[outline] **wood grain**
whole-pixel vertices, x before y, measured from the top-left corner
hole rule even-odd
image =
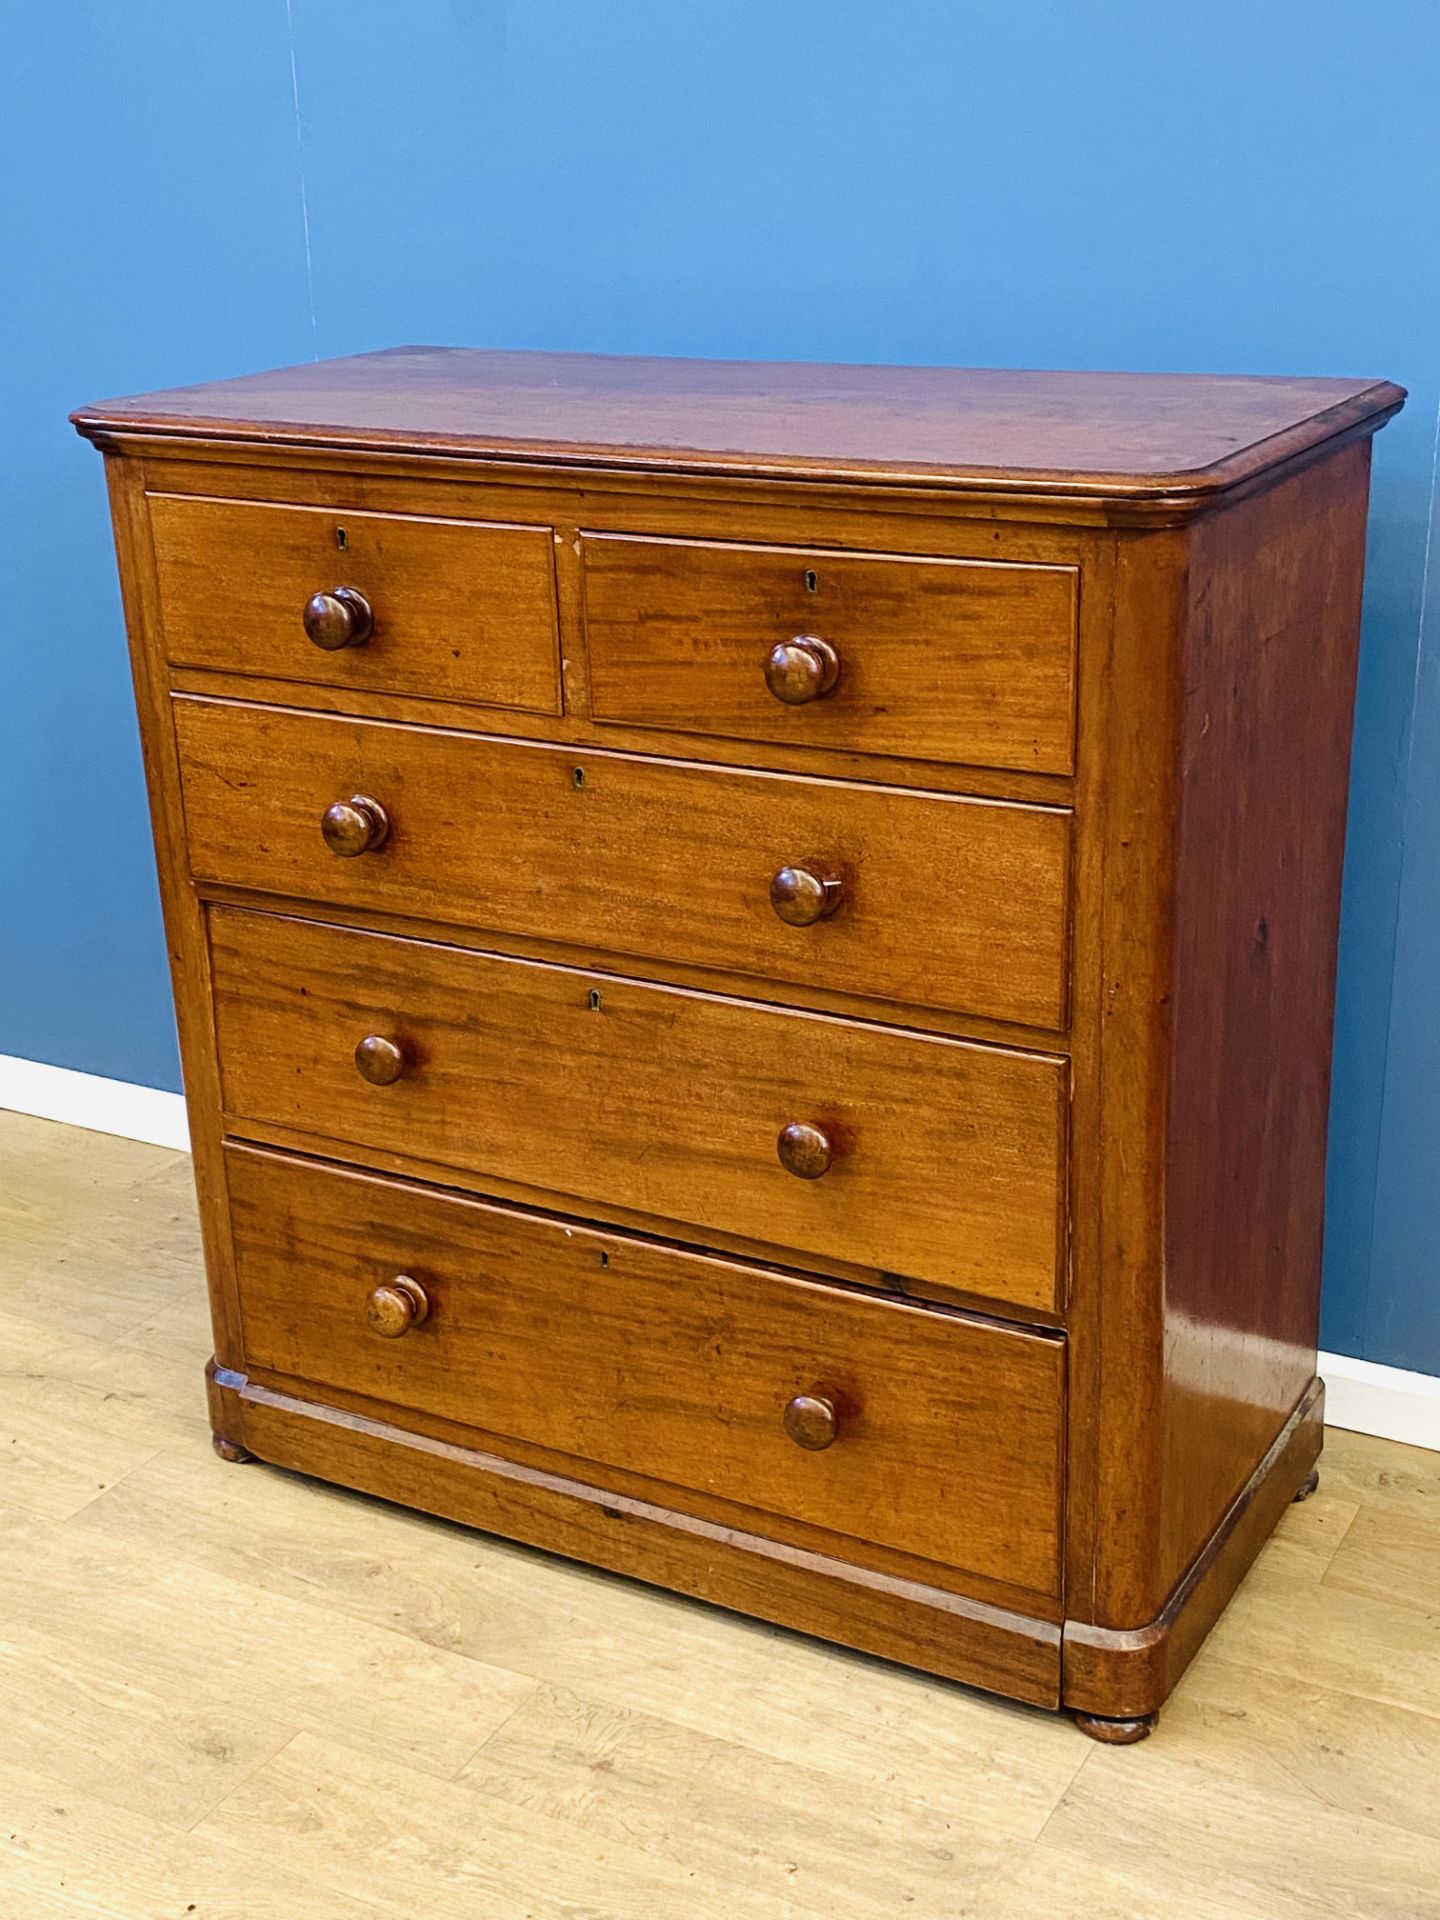
[[[252,440],[267,449],[323,447],[476,455],[645,471],[942,482],[953,490],[983,491],[1004,483],[1033,495],[1208,504],[1220,493],[1287,458],[1303,456],[1354,426],[1372,431],[1404,401],[1403,391],[1387,382],[728,362],[407,347],[87,407],[72,418],[92,438],[129,430],[153,436]]]
[[[651,1586],[598,1573],[589,1567],[444,1524],[405,1508],[279,1472],[223,1472],[206,1449],[161,1454],[98,1498],[70,1525],[121,1539],[145,1538],[157,1551],[270,1591],[311,1600],[321,1593],[338,1635],[351,1617],[405,1632],[417,1641],[544,1678],[542,1683],[733,1747],[761,1766],[813,1773],[847,1804],[876,1805],[902,1781],[908,1802],[949,1814],[959,1798],[988,1831],[1024,1837],[1036,1835],[1087,1752],[1064,1721],[965,1688],[941,1687],[901,1667],[830,1649],[738,1614],[720,1615]]]
[[[1167,1593],[1313,1377],[1319,1317],[1329,1076],[1351,722],[1360,612],[1369,458],[1368,441],[1193,529],[1191,607],[1186,627],[1175,876],[1164,1254],[1166,1349],[1161,1475],[1170,1505],[1156,1588]]]
[[[148,499],[166,654],[171,664],[266,675],[286,682],[328,684],[350,692],[389,691],[555,714],[561,703],[553,570],[553,532],[547,526],[514,526],[354,511],[341,504],[326,509],[192,498],[152,491]],[[360,591],[374,610],[374,631],[364,643],[327,652],[311,644],[301,621],[310,596],[343,584]]]
[[[20,1518],[19,1554],[7,1557],[0,1770],[0,1908],[32,1920],[171,1920],[185,1912],[254,1915],[263,1857],[262,1908],[309,1920],[437,1920],[457,1895],[508,1916],[561,1889],[588,1894],[597,1917],[672,1914],[735,1887],[734,1910],[867,1919],[965,1902],[988,1920],[1243,1920],[1426,1915],[1440,1881],[1433,1778],[1440,1751],[1440,1642],[1416,1595],[1434,1559],[1440,1456],[1332,1430],[1320,1493],[1287,1514],[1145,1747],[1131,1754],[1092,1748],[1063,1720],[427,1517],[293,1474],[225,1467],[187,1437],[209,1325],[191,1192],[175,1189],[191,1251],[185,1264],[152,1261],[152,1190],[170,1180],[175,1155],[0,1113],[0,1194],[37,1197],[30,1213],[0,1205],[0,1309],[10,1330],[24,1274],[65,1258],[68,1220],[108,1213],[110,1286],[131,1300],[140,1324],[98,1337],[119,1385],[139,1355],[169,1354],[147,1422],[164,1447],[69,1518]],[[456,1687],[471,1670],[521,1679],[508,1717],[479,1723],[442,1754],[452,1782],[371,1733],[379,1689],[382,1732],[453,1725]],[[1396,1595],[1349,1593],[1326,1582],[1338,1536],[1357,1519],[1395,1577]],[[65,1383],[30,1345],[37,1412],[82,1417]],[[124,1412],[95,1398],[97,1423]]]
[[[408,1500],[929,1668],[1054,1704],[1063,1691],[1092,1718],[1152,1715],[1313,1461],[1321,1150],[1344,770],[1370,435],[1404,400],[1388,383],[721,366],[405,350],[95,410],[77,420],[106,449],[175,977],[217,1335],[209,1413],[222,1444]],[[846,1286],[1031,1320],[1064,1344],[1063,1579],[1048,1592],[930,1561],[777,1511],[757,1535],[733,1501],[693,1488],[694,1514],[653,1501],[637,1468],[611,1467],[615,1518],[595,1502],[597,1432],[528,1426],[558,1450],[510,1434],[505,1457],[468,1445],[469,1428],[372,1377],[368,1391],[238,1364],[245,1302],[234,1271],[222,1130],[236,1137],[463,1191],[760,1266],[779,1288]],[[214,651],[217,574],[199,564],[215,530],[260,575],[255,648]],[[809,1471],[845,1458],[844,1396],[797,1373],[785,1401]],[[542,628],[559,683],[485,707],[467,676]],[[391,1276],[364,1289],[389,1311],[396,1375],[442,1324]],[[484,648],[425,680],[445,632],[494,589],[509,610]],[[398,596],[414,611],[403,672],[362,683],[372,597],[378,649]],[[1372,1599],[1360,1536],[1333,1556],[1357,1620]],[[364,580],[311,574],[316,532],[372,567]],[[142,1330],[161,1359],[190,1325],[172,1304]],[[63,1290],[39,1271],[19,1315],[41,1328]],[[204,636],[171,658],[166,601]],[[116,1325],[125,1300],[99,1287],[95,1324]]]
[[[687,541],[660,541],[587,533],[581,543],[593,717],[687,733],[1060,773],[1072,771],[1075,636],[1079,580],[1070,569]],[[769,693],[761,669],[772,645],[814,633],[835,649],[841,666],[834,689],[802,707],[786,706]]]
[[[1102,1628],[1074,1618],[1066,1622],[1063,1637],[1064,1696],[1067,1703],[1088,1716],[1150,1723],[1223,1611],[1262,1546],[1312,1471],[1323,1441],[1323,1388],[1315,1381],[1233,1502],[1204,1540],[1155,1621],[1132,1629]]]
[[[911,1035],[736,1002],[270,916],[212,908],[210,924],[225,1105],[234,1133],[254,1122],[301,1130],[345,1159],[391,1146],[480,1182],[491,1173],[582,1202],[588,1194],[669,1221],[829,1255],[906,1278],[1049,1310],[1057,1302],[1065,1068],[1052,1058]],[[779,1164],[778,1133],[794,1119],[823,1124],[838,1143],[835,1163],[822,1180],[798,1181]],[[413,1065],[393,1087],[373,1088],[354,1069],[354,1045],[371,1033],[399,1042]]]
[[[293,1736],[293,1719],[273,1711],[273,1704],[224,1699],[217,1691],[176,1689],[171,1673],[120,1668],[107,1650],[90,1646],[84,1634],[67,1631],[66,1616],[50,1621],[41,1609],[11,1607],[0,1646],[0,1690],[6,1706],[2,1764],[21,1765],[64,1783],[69,1792],[103,1800],[139,1818],[182,1829],[194,1824],[259,1764],[276,1754]],[[11,1534],[19,1579],[7,1575],[12,1599],[25,1594],[24,1557],[30,1536]]]
[[[335,1742],[302,1735],[275,1761],[255,1773],[201,1828],[202,1834],[252,1858],[273,1830],[285,1834],[305,1872],[345,1897],[404,1905],[435,1920],[475,1920],[476,1914],[503,1914],[522,1886],[525,1920],[576,1920],[576,1916],[660,1916],[681,1911],[702,1920],[770,1920],[776,1911],[765,1891],[728,1876],[718,1881],[619,1837],[594,1837],[583,1829],[456,1782],[431,1782],[420,1799],[408,1797],[409,1775],[404,1767]]]
[[[113,1670],[130,1666],[156,1692],[212,1702],[244,1701],[246,1713],[290,1727],[345,1724],[347,1739],[403,1756],[410,1767],[442,1777],[457,1769],[476,1744],[477,1729],[497,1727],[530,1689],[520,1676],[432,1648],[423,1653],[382,1626],[353,1623],[353,1632],[332,1636],[322,1614],[302,1599],[269,1594],[145,1554],[142,1543],[51,1529],[10,1532],[5,1539],[8,1577],[35,1619],[47,1621],[49,1633],[84,1644]],[[182,1628],[192,1608],[214,1624],[206,1637]]]
[[[164,921],[196,1183],[218,1354],[229,1352],[237,1324],[220,1154],[221,1123],[206,943],[201,909],[188,880],[177,749],[169,714],[153,547],[145,497],[145,469],[140,462],[106,455],[106,473]]]
[[[1114,1753],[1106,1769],[1083,1768],[1045,1830],[1047,1844],[1135,1876],[1149,1899],[1217,1898],[1248,1914],[1264,1913],[1271,1920],[1432,1920],[1440,1913],[1440,1882],[1434,1843],[1380,1823],[1333,1811],[1314,1801],[1222,1779],[1184,1761],[1142,1749],[1138,1754]],[[1296,1809],[1303,1803],[1307,1810],[1297,1836]]]
[[[175,442],[157,469],[168,491],[188,497],[303,505],[334,515],[361,506],[368,512],[481,523],[548,524],[556,528],[555,581],[562,630],[566,712],[554,716],[471,706],[441,697],[426,699],[211,669],[170,668],[171,685],[193,691],[500,734],[650,752],[669,743],[652,730],[591,720],[579,550],[582,524],[637,536],[874,553],[1078,570],[1107,565],[1111,542],[1088,525],[1068,526],[1049,520],[1037,501],[1024,521],[993,505],[983,519],[955,511],[953,499],[859,495],[852,489],[668,482],[662,489],[617,476],[576,478],[562,472],[487,473],[481,485],[472,470],[434,462],[411,474],[395,460],[280,462],[250,448],[251,459],[209,457]],[[1064,804],[1071,796],[1068,776],[890,757],[882,771],[891,784]],[[873,756],[770,741],[762,757],[773,768],[873,780],[878,770]],[[716,763],[754,765],[754,746],[711,735],[692,737],[686,755]],[[1104,585],[1098,600],[1084,594],[1079,608],[1082,648],[1104,640]]]
[[[1082,695],[1082,766],[1076,816],[1104,822],[1101,874],[1082,855],[1076,909],[1076,1000],[1099,1023],[1093,1067],[1076,1060],[1075,1152],[1096,1169],[1100,1247],[1077,1231],[1072,1305],[1070,1501],[1094,1497],[1092,1546],[1071,1572],[1071,1617],[1118,1629],[1142,1629],[1158,1619],[1313,1379],[1323,1210],[1323,1154],[1345,776],[1368,451],[1356,446],[1182,531],[1120,537],[1109,670]]]
[[[247,1361],[260,1368],[443,1416],[502,1440],[512,1436],[578,1463],[602,1485],[607,1465],[667,1483],[678,1505],[694,1487],[749,1508],[758,1529],[769,1511],[1050,1594],[1057,1588],[1063,1355],[1059,1341],[875,1299],[268,1155],[240,1153],[231,1170]],[[368,1290],[399,1272],[418,1279],[430,1303],[426,1318],[395,1342],[378,1339],[365,1319]],[[838,1437],[819,1459],[793,1443],[782,1424],[787,1400],[820,1382],[838,1407]]]
[[[1204,1651],[1174,1696],[1164,1718],[1164,1748],[1207,1772],[1240,1783],[1252,1783],[1269,1792],[1304,1793],[1313,1803],[1362,1820],[1374,1820],[1418,1834],[1440,1848],[1440,1801],[1415,1789],[1440,1770],[1440,1720],[1423,1712],[1364,1698],[1291,1674],[1272,1675],[1221,1652]],[[1283,1532],[1261,1562],[1268,1569],[1279,1564]],[[1434,1550],[1433,1536],[1407,1563],[1419,1566]],[[1396,1559],[1406,1550],[1397,1539]]]
[[[225,1403],[223,1423],[243,1430],[246,1445],[263,1461],[298,1469],[620,1573],[1039,1706],[1060,1704],[1060,1633],[1051,1621],[964,1595],[948,1587],[873,1570],[857,1552],[838,1557],[777,1540],[748,1528],[691,1517],[668,1500],[663,1504],[520,1463],[363,1414],[336,1409],[222,1369],[211,1376],[215,1395]]]
[[[814,985],[876,999],[959,1009],[1049,1029],[1064,1025],[1069,816],[1065,812],[518,743],[182,698],[175,702],[192,870],[200,880],[510,934]],[[781,922],[769,901],[772,877],[788,864],[809,859],[831,868],[843,882],[841,906],[823,925],[799,929]],[[374,857],[334,859],[321,839],[320,818],[331,802],[361,793],[375,797],[391,826]]]
[[[0,1757],[0,1796],[7,1814],[0,1826],[0,1888],[14,1912],[28,1920],[177,1920],[177,1916],[248,1915],[256,1912],[256,1863],[218,1839],[180,1831],[162,1819],[144,1816],[104,1794],[88,1793],[45,1772]],[[413,1902],[397,1907],[347,1895],[295,1869],[292,1850],[273,1832],[267,1845],[264,1875],[265,1897],[291,1920],[416,1920]]]

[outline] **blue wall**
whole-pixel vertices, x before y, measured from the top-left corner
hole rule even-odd
[[[722,355],[1364,375],[1403,381],[1412,402],[1379,441],[1347,878],[1331,1157],[1326,1344],[1440,1373],[1440,728],[1435,593],[1423,590],[1440,373],[1440,20],[1434,1],[1216,0],[1182,10],[1134,0],[887,0],[608,0],[245,0],[52,0],[10,12],[3,49],[0,358],[0,642],[9,719],[0,766],[0,1050],[157,1085],[179,1082],[99,463],[63,420],[83,400],[407,341]]]

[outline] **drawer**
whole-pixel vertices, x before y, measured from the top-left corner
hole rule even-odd
[[[1064,774],[1072,770],[1078,571],[1072,567],[904,557],[586,534],[582,550],[593,717],[599,720],[791,746]],[[798,636],[824,645],[794,648]]]
[[[645,759],[180,697],[175,702],[192,870],[200,880],[579,946],[590,954],[629,955],[1051,1028],[1064,1024],[1069,815],[1059,810]],[[360,793],[380,803],[390,827],[381,845],[359,857],[336,857],[320,834],[325,808]],[[771,903],[771,881],[787,866],[839,883],[839,905],[829,917],[801,927],[782,921]]]
[[[1057,1592],[1064,1342],[578,1227],[403,1184],[232,1147],[227,1158],[247,1364],[482,1430],[503,1454],[507,1440],[569,1457],[564,1470],[592,1482],[607,1469],[633,1475],[712,1497],[1048,1594]],[[786,1411],[797,1397],[820,1403],[788,1414],[815,1450],[789,1437]]]
[[[554,714],[561,709],[552,530],[547,526],[517,526],[159,495],[149,497],[165,647],[170,664],[250,674],[359,692],[396,693]],[[317,645],[307,632],[306,609],[315,595],[331,595],[340,587],[360,596],[316,629],[332,646]],[[374,627],[366,639],[344,643],[345,632],[363,631],[367,607]]]
[[[223,1095],[230,1132],[244,1135],[258,1124],[324,1139],[337,1158],[384,1152],[584,1203],[588,1201],[781,1249],[799,1264],[810,1254],[890,1273],[919,1291],[929,1284],[1048,1311],[1056,1306],[1061,1220],[1060,1169],[1067,1072],[1058,1059],[888,1029],[276,916],[212,906],[209,919]],[[357,1044],[373,1038],[371,1073],[398,1072],[390,1084],[372,1084],[357,1067]],[[779,1138],[788,1127],[812,1130],[790,1137],[801,1176],[781,1165]]]

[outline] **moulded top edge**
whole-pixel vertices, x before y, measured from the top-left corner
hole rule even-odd
[[[1374,431],[1404,403],[1405,391],[1389,382],[1259,376],[1090,373],[677,360],[410,347],[102,403],[71,416],[79,431],[92,439],[239,443],[270,451],[290,448],[601,471],[820,482],[1101,502],[1140,508],[1198,508],[1341,435]]]

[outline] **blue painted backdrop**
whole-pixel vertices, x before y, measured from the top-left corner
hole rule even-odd
[[[55,0],[10,10],[0,58],[0,640],[6,721],[0,765],[0,1050],[164,1087],[179,1080],[99,463],[63,419],[80,401],[407,341],[742,356],[1390,376],[1411,388],[1410,408],[1379,439],[1343,936],[1331,1158],[1325,1343],[1370,1358],[1440,1371],[1440,657],[1425,580],[1440,379],[1440,17],[1432,0],[1218,0],[1178,9],[1143,0],[688,0],[129,0]]]

